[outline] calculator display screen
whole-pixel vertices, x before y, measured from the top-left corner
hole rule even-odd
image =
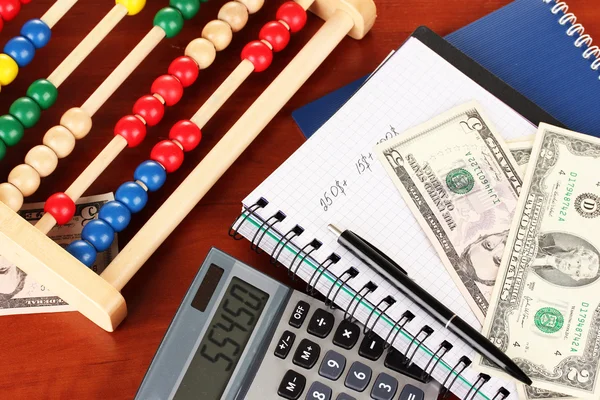
[[[251,336],[265,306],[269,298],[268,294],[234,276],[227,288],[203,338],[175,394],[174,399],[183,400],[192,399],[215,400],[220,399]]]

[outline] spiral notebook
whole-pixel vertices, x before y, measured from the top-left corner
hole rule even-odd
[[[332,223],[341,228],[349,228],[380,248],[407,270],[413,279],[432,292],[462,318],[480,330],[480,325],[392,182],[372,154],[373,145],[387,136],[398,134],[451,108],[476,99],[484,108],[501,135],[508,139],[534,134],[539,121],[558,122],[428,29],[421,26],[326,124],[244,200],[242,214],[231,227],[248,239],[254,249],[260,248],[330,300],[392,344],[426,372],[462,398],[496,400],[517,398],[514,383],[480,374],[469,366],[473,351],[357,259],[337,245],[335,237],[328,232],[327,225]]]
[[[575,15],[569,12],[568,2],[551,0],[517,0],[447,36],[446,40],[538,105],[573,130],[600,137],[600,48],[593,45],[591,36],[585,33],[584,25],[578,23]],[[305,136],[309,137],[339,109],[367,78],[363,77],[293,112],[293,116]]]

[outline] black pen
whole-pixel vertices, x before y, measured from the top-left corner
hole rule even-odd
[[[473,328],[407,276],[407,272],[398,265],[386,255],[368,242],[349,230],[341,231],[333,225],[328,225],[329,230],[338,236],[337,242],[386,279],[407,297],[418,305],[477,352],[496,364],[507,373],[530,387],[533,381],[503,352],[479,332]]]

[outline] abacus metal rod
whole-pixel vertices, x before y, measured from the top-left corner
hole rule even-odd
[[[352,17],[345,11],[337,9],[333,14],[297,55],[214,147],[132,239],[100,276],[120,291],[123,287],[181,222],[217,181],[304,83],[350,31],[354,25]]]
[[[76,4],[78,0],[59,0],[51,6],[48,10],[40,19],[47,24],[49,28],[53,28],[67,12]]]
[[[89,55],[98,45],[115,27],[128,13],[128,9],[119,3],[114,6],[105,16],[49,76],[47,80],[54,84],[57,89]]]

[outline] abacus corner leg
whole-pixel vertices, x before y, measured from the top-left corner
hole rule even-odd
[[[127,314],[125,300],[118,290],[73,257],[65,250],[0,201],[0,248],[4,257],[37,280],[93,322],[105,330],[111,332],[121,323]]]
[[[351,16],[355,24],[348,34],[351,37],[358,40],[362,39],[370,30],[374,24],[377,16],[376,6],[373,0],[315,0],[309,10],[322,19],[326,21],[339,9],[343,10]]]

